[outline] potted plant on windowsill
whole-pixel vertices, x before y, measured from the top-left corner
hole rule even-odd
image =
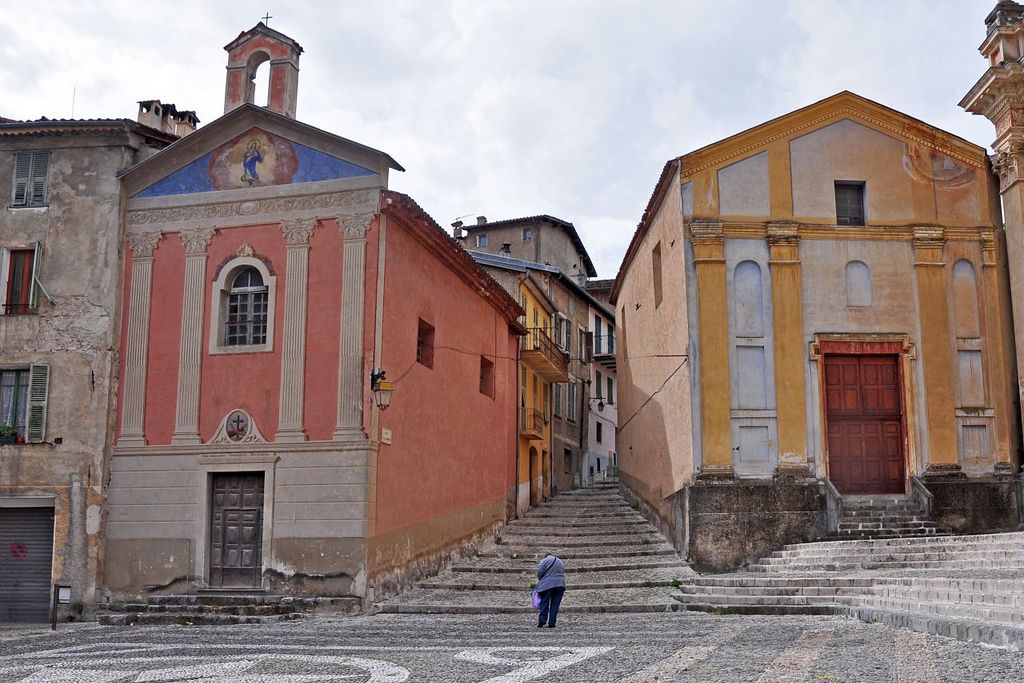
[[[16,429],[14,426],[6,424],[0,424],[0,445],[12,445],[17,443],[18,437]]]

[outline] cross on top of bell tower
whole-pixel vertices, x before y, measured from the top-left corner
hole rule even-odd
[[[297,94],[299,59],[303,49],[296,41],[278,31],[271,29],[262,21],[254,27],[242,33],[224,48],[229,54],[225,94],[225,113],[247,103],[255,103],[255,78],[257,70],[263,62],[269,62],[270,73],[267,102],[267,109],[295,119]],[[268,12],[264,19],[274,18]]]

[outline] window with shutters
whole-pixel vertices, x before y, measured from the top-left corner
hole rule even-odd
[[[574,381],[567,384],[567,400],[566,413],[567,419],[571,422],[576,422],[576,385]]]
[[[11,207],[41,207],[47,205],[48,193],[48,172],[50,151],[19,151],[15,153],[15,172],[13,180],[13,186]]]
[[[275,285],[276,279],[263,261],[254,257],[240,257],[227,263],[218,275],[214,288],[212,311],[210,350],[212,354],[261,352],[271,351],[273,345]]]
[[[854,226],[865,225],[865,210],[864,205],[865,183],[857,181],[835,181],[835,198],[837,218],[837,225],[843,225]]]
[[[562,403],[562,384],[553,384],[554,404],[554,415],[560,418],[563,414]]]
[[[34,364],[27,368],[21,368],[0,370],[0,425],[13,427],[19,443],[40,443],[44,441],[49,377],[49,366],[44,364]]]
[[[596,429],[595,435],[596,437],[596,443],[602,443],[603,431],[603,425],[601,421],[596,421],[595,425]]]
[[[33,284],[36,249],[13,249],[5,252],[2,262],[2,269],[6,276],[2,313],[8,315],[31,313],[34,309]]]
[[[603,398],[603,386],[602,388],[603,378],[601,371],[595,371],[595,397],[599,399]]]

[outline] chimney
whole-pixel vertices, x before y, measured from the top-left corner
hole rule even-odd
[[[476,225],[478,226],[483,225],[487,223],[487,219],[486,217],[481,215],[476,217]]]
[[[463,239],[464,235],[463,230],[463,223],[460,219],[451,224],[453,229],[452,234],[455,239]]]
[[[174,116],[175,124],[175,134],[182,138],[196,131],[198,127],[199,119],[194,111],[180,111]]]
[[[178,111],[175,105],[170,103],[164,104],[159,100],[138,101],[139,107],[137,121],[141,124],[154,128],[163,132],[183,137],[193,132],[197,129],[199,121],[194,111]]]
[[[163,116],[164,108],[159,100],[138,101],[139,108],[137,118],[137,122],[158,130],[163,130]]]

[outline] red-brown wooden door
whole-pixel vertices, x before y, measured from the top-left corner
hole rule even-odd
[[[829,478],[842,494],[905,493],[903,425],[898,357],[894,355],[825,355],[825,394],[829,467]]]
[[[264,478],[261,473],[213,474],[210,546],[210,587],[255,588],[261,587],[262,561],[262,537]]]

